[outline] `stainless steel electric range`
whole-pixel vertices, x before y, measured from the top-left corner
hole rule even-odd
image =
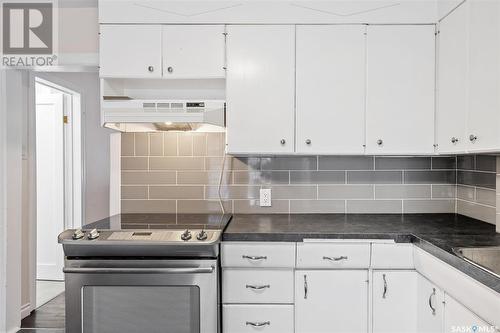
[[[63,246],[65,255],[66,317],[66,332],[133,333],[140,332],[157,333],[218,333],[220,324],[219,267],[219,247],[222,233],[231,219],[230,215],[193,214],[187,215],[147,214],[124,214],[100,221],[83,230],[67,230],[60,234],[59,241]]]

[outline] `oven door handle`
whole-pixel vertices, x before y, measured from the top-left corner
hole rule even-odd
[[[173,268],[92,268],[88,267],[76,268],[64,268],[63,271],[64,273],[87,274],[200,274],[213,273],[216,267],[212,266],[210,267],[201,267]]]

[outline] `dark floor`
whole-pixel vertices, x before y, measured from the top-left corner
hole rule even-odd
[[[60,333],[64,332],[65,322],[65,308],[64,293],[63,293],[40,307],[34,311],[27,317],[22,320],[21,325],[21,330],[17,333]]]

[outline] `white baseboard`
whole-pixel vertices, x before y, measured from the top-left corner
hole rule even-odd
[[[28,316],[29,316],[32,310],[33,310],[31,304],[32,303],[27,303],[21,306],[21,319],[23,319]]]

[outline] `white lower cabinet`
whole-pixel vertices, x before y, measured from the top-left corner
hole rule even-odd
[[[244,333],[255,332],[278,333],[294,333],[293,321],[294,315],[294,309],[293,305],[251,305],[229,304],[223,306],[223,331],[229,333]]]
[[[443,331],[444,305],[444,292],[439,288],[420,274],[418,274],[417,287],[417,331],[423,333],[438,333]]]
[[[444,332],[456,333],[457,332],[498,332],[498,331],[460,303],[445,293],[444,322]]]
[[[295,333],[368,332],[368,270],[296,270],[295,275]]]
[[[428,253],[410,244],[381,243],[350,240],[338,241],[306,241],[298,243],[243,243],[231,242],[222,244],[222,333],[264,332],[269,333],[417,333],[500,332],[486,321],[498,326],[497,311],[500,307],[500,295],[490,290]],[[452,297],[460,298],[465,306]]]
[[[417,308],[416,303],[417,275],[417,271],[373,271],[373,295],[372,299],[373,309],[373,333],[388,333],[392,332],[399,333],[417,332]]]
[[[224,303],[293,303],[293,270],[258,270],[236,269],[224,269],[222,274],[222,298]]]

